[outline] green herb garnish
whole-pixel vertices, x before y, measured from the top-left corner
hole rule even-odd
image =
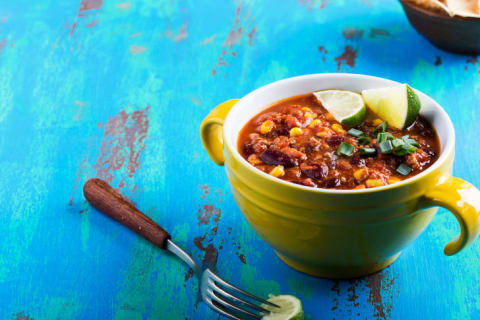
[[[385,141],[390,140],[396,139],[395,138],[391,133],[387,132],[382,132],[377,134],[377,143],[380,144]]]
[[[344,142],[342,142],[338,148],[337,150],[337,154],[341,156],[351,156],[353,153],[355,148],[352,144]]]
[[[377,151],[375,148],[361,148],[360,150],[360,154],[364,156],[372,156],[376,155]]]
[[[371,142],[372,139],[370,137],[363,136],[359,138],[358,139],[358,144],[361,145],[365,145]]]
[[[397,169],[396,171],[400,174],[404,176],[405,176],[412,172],[413,170],[413,169],[404,164],[401,164]]]
[[[408,153],[409,154],[413,154],[417,149],[416,147],[408,143],[405,143],[402,147],[402,149]]]
[[[405,142],[411,145],[416,147],[420,147],[420,145],[416,140],[412,139],[407,139]]]
[[[387,140],[378,144],[380,151],[383,154],[389,154],[393,152],[393,147],[391,141]]]
[[[380,132],[384,132],[386,131],[388,127],[388,123],[386,122],[382,122],[381,124],[374,129],[373,134],[376,135],[378,135],[376,134]]]
[[[360,137],[364,136],[364,133],[361,131],[354,128],[351,128],[347,133],[352,136],[355,137],[359,138]]]
[[[392,145],[394,148],[396,150],[402,147],[406,142],[402,139],[396,139],[392,140]]]
[[[405,143],[399,148],[394,150],[394,154],[397,156],[403,156],[409,154],[413,154],[416,150],[417,148],[407,143]]]
[[[420,147],[420,144],[415,140],[409,137],[409,135],[406,135],[401,138],[404,142],[412,145],[416,147]]]

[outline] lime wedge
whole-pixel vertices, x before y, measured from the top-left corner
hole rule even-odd
[[[279,306],[280,308],[273,307],[262,303],[262,307],[272,312],[267,315],[263,316],[262,320],[304,320],[304,313],[302,307],[301,301],[297,298],[293,296],[289,295],[280,295],[276,296],[270,295],[268,301]]]
[[[403,84],[398,86],[364,90],[362,92],[363,97],[368,107],[379,117],[383,120],[388,122],[389,126],[398,129],[404,129],[414,122],[420,110],[421,104],[417,95],[413,89],[407,84]]]
[[[366,114],[366,107],[361,95],[352,91],[340,90],[325,90],[313,93],[317,99],[329,113],[331,113],[336,120],[341,123],[346,125],[353,126],[359,125],[364,121]]]

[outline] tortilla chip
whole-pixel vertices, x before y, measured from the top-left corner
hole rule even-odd
[[[453,13],[455,15],[467,17],[475,17],[480,18],[480,0],[445,0],[445,2],[447,6]]]
[[[443,13],[447,13],[448,15],[453,16],[454,14],[444,3],[438,0],[408,0],[408,1],[416,4],[424,8]],[[447,0],[442,0],[445,1]]]

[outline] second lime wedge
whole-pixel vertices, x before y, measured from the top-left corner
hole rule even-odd
[[[368,107],[379,117],[383,120],[388,122],[388,126],[398,129],[404,129],[412,124],[415,120],[420,110],[421,106],[420,100],[414,90],[408,84],[403,84],[398,86],[363,90],[362,95]]]

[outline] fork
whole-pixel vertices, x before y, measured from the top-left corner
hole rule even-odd
[[[217,312],[231,319],[239,320],[246,319],[259,319],[271,312],[258,303],[278,308],[280,307],[270,302],[253,295],[235,286],[221,278],[208,268],[202,271],[196,261],[180,247],[172,241],[168,232],[139,210],[130,202],[103,180],[96,178],[87,181],[83,188],[84,196],[93,207],[127,227],[161,249],[168,250],[184,261],[189,267],[193,269],[200,282],[200,289],[202,300],[211,308]]]

